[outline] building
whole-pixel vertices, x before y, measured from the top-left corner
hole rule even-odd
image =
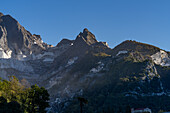
[[[152,113],[151,110],[152,109],[146,108],[135,108],[137,109],[132,108],[131,111],[131,113]]]

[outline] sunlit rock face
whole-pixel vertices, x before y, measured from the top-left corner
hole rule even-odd
[[[161,52],[157,52],[157,53],[152,55],[151,57],[155,64],[157,64],[163,66],[170,66],[170,56],[169,58],[168,53],[162,50],[159,51]]]

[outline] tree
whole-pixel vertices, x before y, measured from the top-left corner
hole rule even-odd
[[[36,85],[35,85],[31,86],[31,87],[28,92],[28,112],[31,113],[36,113],[38,112],[43,113],[47,112],[45,110],[46,107],[49,107],[49,101],[48,103],[49,97],[49,95],[46,89],[42,87],[41,88]]]
[[[3,97],[1,95],[0,100],[0,113],[5,113],[5,112],[7,109],[7,100]]]
[[[30,113],[35,113],[40,112],[38,113],[43,113],[47,112],[45,110],[46,107],[49,107],[49,101],[48,103],[49,97],[49,95],[46,89],[42,87],[41,88],[36,85],[31,86],[31,88],[27,85],[27,81],[26,80],[22,80],[20,84],[20,81],[14,76],[10,76],[9,79],[9,81],[0,79],[0,113],[19,113],[23,112]]]
[[[7,103],[7,100],[3,97],[1,95],[0,100],[0,113],[22,113],[22,110],[20,104],[18,102],[14,101]]]
[[[84,104],[87,104],[88,102],[85,98],[81,97],[78,97],[78,99],[80,103],[80,112],[82,113],[83,112],[83,108],[82,110]]]
[[[11,101],[13,102],[9,102],[7,106],[8,106],[8,111],[5,112],[12,113],[22,113],[21,105],[17,102],[15,101]]]
[[[21,84],[26,88],[32,87],[31,86],[30,84],[25,78],[21,80]]]

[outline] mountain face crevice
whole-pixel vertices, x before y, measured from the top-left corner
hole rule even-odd
[[[170,52],[161,49],[152,45],[129,40],[123,42],[112,49],[108,46],[106,42],[99,42],[94,35],[86,28],[78,34],[75,40],[63,39],[54,47],[43,42],[40,35],[32,34],[19,24],[19,22],[9,15],[0,14],[0,77],[8,80],[8,76],[14,75],[20,80],[24,78],[28,80],[31,84],[38,84],[39,86],[43,86],[48,89],[51,99],[51,112],[68,112],[72,107],[71,112],[77,112],[79,108],[75,108],[77,104],[74,98],[78,96],[88,97],[90,107],[92,108],[87,107],[87,112],[101,112],[109,106],[115,107],[115,111],[119,107],[120,103],[131,105],[133,107],[139,107],[145,104],[140,104],[141,103],[147,103],[148,98],[158,98],[166,103],[165,97],[169,99],[170,93]],[[155,105],[151,102],[158,102],[155,100],[149,100],[150,104],[146,104],[151,108]],[[93,102],[96,102],[95,106]],[[138,102],[139,104],[133,104]],[[167,106],[163,104],[162,106]]]

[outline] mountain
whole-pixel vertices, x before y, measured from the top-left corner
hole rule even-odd
[[[45,43],[44,44],[40,36],[41,35],[33,35],[22,26],[13,18],[9,15],[3,15],[1,12],[0,21],[0,35],[1,39],[0,40],[1,44],[0,47],[2,51],[1,57],[4,58],[12,58],[10,57],[17,59],[23,59],[29,55],[32,54],[38,54],[42,51],[47,49],[50,46]]]
[[[13,18],[9,15],[0,14],[0,77],[8,80],[8,76],[13,75],[20,79],[27,79],[28,82],[32,84],[37,84],[46,88],[50,94],[51,108],[48,108],[49,112],[60,112],[72,113],[79,112],[79,104],[76,98],[80,96],[88,99],[88,105],[83,106],[87,113],[94,112],[96,113],[105,111],[108,112],[109,108],[113,109],[117,112],[121,109],[126,109],[126,106],[135,107],[150,107],[155,113],[161,109],[168,110],[170,105],[170,86],[169,82],[170,78],[170,52],[161,49],[152,45],[147,44],[130,40],[127,40],[118,45],[113,49],[108,46],[106,42],[100,42],[96,39],[95,35],[86,28],[78,34],[75,40],[63,39],[54,47],[43,42],[40,35],[33,35],[22,26]]]

